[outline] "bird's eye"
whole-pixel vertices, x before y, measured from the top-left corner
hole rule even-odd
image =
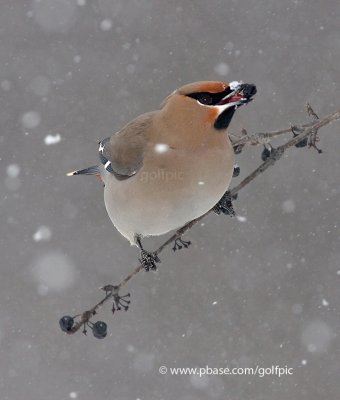
[[[212,105],[216,104],[216,94],[211,93],[207,92],[196,92],[194,93],[188,94],[187,96],[197,100],[200,104],[205,105]]]
[[[198,100],[201,104],[205,105],[209,105],[213,104],[213,100],[212,96],[208,95],[210,94],[205,94],[200,96],[199,96]]]

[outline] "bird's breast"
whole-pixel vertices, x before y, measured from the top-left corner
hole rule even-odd
[[[185,223],[203,214],[214,206],[220,199],[228,188],[232,175],[234,160],[233,149],[227,137],[222,137],[221,143],[212,147],[200,146],[193,149],[183,149],[169,146],[165,143],[150,143],[144,158],[143,165],[137,174],[123,181],[119,181],[112,175],[106,178],[105,185],[105,202],[108,213],[112,221],[119,231],[131,241],[134,234],[149,235],[159,235],[179,227]]]

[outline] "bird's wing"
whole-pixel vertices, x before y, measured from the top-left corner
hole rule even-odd
[[[106,170],[110,172],[120,179],[126,179],[136,174],[143,164],[144,154],[149,134],[151,127],[152,119],[154,112],[141,115],[127,125],[121,130],[110,137],[100,142],[99,151],[99,157]]]

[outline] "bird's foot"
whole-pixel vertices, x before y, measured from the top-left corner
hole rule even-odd
[[[213,210],[218,216],[222,213],[231,217],[234,217],[236,214],[234,210],[232,202],[235,198],[236,197],[232,198],[229,191],[227,191],[223,196],[219,202],[214,206]]]
[[[191,241],[185,241],[181,238],[179,238],[175,240],[174,245],[172,248],[172,249],[174,252],[178,250],[181,250],[184,246],[184,248],[188,248],[191,244]]]
[[[233,179],[234,177],[238,177],[240,173],[240,166],[239,168],[238,164],[234,164],[233,171],[233,176],[232,174]]]
[[[130,299],[130,293],[125,294],[127,295],[120,296],[119,293],[120,287],[118,286],[111,285],[107,285],[101,288],[101,289],[105,291],[106,295],[106,296],[111,295],[113,298],[112,313],[116,313],[114,312],[117,311],[122,310],[127,311],[131,302]]]
[[[156,263],[160,263],[161,261],[157,254],[152,252],[148,252],[143,249],[141,249],[140,258],[139,260],[142,265],[146,271],[147,271],[151,270],[156,271],[157,269]]]
[[[152,270],[156,272],[157,268],[156,263],[160,263],[161,261],[158,256],[157,253],[153,252],[149,252],[145,250],[141,242],[141,235],[136,235],[136,243],[140,249],[140,256],[139,260],[142,265],[146,271]]]

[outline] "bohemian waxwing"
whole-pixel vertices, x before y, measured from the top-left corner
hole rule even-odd
[[[156,268],[155,262],[160,261],[157,255],[144,251],[140,239],[145,236],[165,234],[202,215],[215,206],[227,190],[233,174],[234,154],[232,145],[227,134],[227,128],[236,109],[240,106],[249,102],[256,93],[255,85],[235,81],[230,83],[209,81],[188,84],[176,90],[163,101],[159,110],[140,115],[119,131],[99,143],[99,157],[102,164],[73,172],[67,175],[92,174],[99,175],[104,184],[104,201],[110,219],[119,232],[133,244],[138,245],[141,250],[141,260],[146,270]]]

